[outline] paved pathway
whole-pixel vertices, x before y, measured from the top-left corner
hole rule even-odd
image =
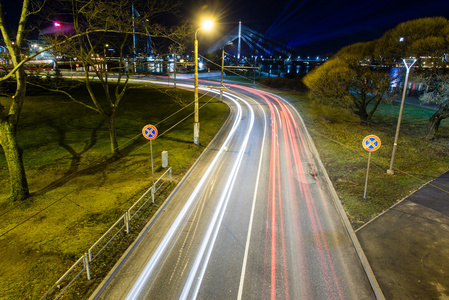
[[[405,299],[449,299],[449,172],[448,172],[420,189],[382,215],[358,230],[357,235],[386,298],[398,300]]]
[[[404,101],[407,104],[418,106],[435,110],[437,110],[439,106],[433,103],[428,103],[422,104],[418,97],[411,96],[407,96]],[[396,100],[395,101],[400,103],[401,102],[401,98],[400,97]]]

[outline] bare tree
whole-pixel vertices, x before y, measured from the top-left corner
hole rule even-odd
[[[430,117],[427,128],[426,139],[432,140],[436,138],[441,121],[449,117],[449,75],[445,74],[446,75],[437,74],[427,74],[422,78],[427,87],[427,92],[420,97],[421,103],[432,103],[438,105],[438,110]]]
[[[0,2],[0,30],[5,44],[9,53],[9,57],[13,65],[13,72],[0,78],[1,82],[11,77],[14,73],[14,77],[16,84],[15,92],[10,102],[5,100],[5,104],[0,103],[0,144],[4,151],[7,164],[10,176],[11,193],[10,198],[14,201],[24,200],[29,194],[29,190],[22,158],[22,153],[19,147],[17,137],[17,128],[26,93],[26,76],[23,64],[23,55],[22,50],[25,40],[27,22],[30,15],[38,12],[42,7],[43,3],[39,2],[33,2],[30,0],[23,0],[22,7],[15,35],[7,26],[4,16],[2,2]]]
[[[84,70],[84,82],[92,103],[88,104],[74,98],[66,91],[55,87],[51,90],[63,92],[73,100],[98,113],[107,121],[109,127],[111,151],[114,156],[119,154],[115,122],[116,113],[120,103],[129,87],[129,77],[137,62],[135,58],[136,50],[132,39],[137,35],[147,37],[163,39],[180,47],[187,33],[186,26],[175,26],[168,28],[153,23],[149,26],[150,20],[161,14],[173,13],[178,4],[173,4],[168,1],[154,1],[146,3],[141,14],[132,14],[133,1],[129,0],[106,1],[102,0],[80,0],[72,2],[73,25],[74,25],[76,39],[69,44],[65,44],[62,50],[77,58]],[[60,36],[51,36],[48,41],[53,45],[61,45]],[[107,58],[108,48],[113,48],[115,52],[114,59]],[[98,81],[103,91],[98,91],[94,86]]]
[[[92,54],[99,52],[99,48],[108,34],[122,35],[121,42],[126,41],[132,32],[130,25],[130,15],[126,11],[133,2],[126,0],[114,1],[94,0],[86,0],[60,1],[73,4],[73,18],[78,32],[71,36],[56,36],[53,43],[32,55],[27,56],[22,52],[27,31],[27,24],[31,15],[39,13],[47,0],[23,0],[17,28],[13,30],[7,27],[4,15],[2,1],[0,0],[0,29],[2,37],[8,51],[8,58],[12,63],[12,70],[7,70],[0,76],[0,81],[14,79],[16,88],[14,94],[10,99],[0,102],[0,144],[4,151],[10,176],[10,200],[19,201],[28,197],[29,191],[22,155],[17,138],[17,129],[23,104],[25,99],[27,83],[27,78],[23,64],[43,52],[66,45],[65,48],[76,46],[80,54],[90,54],[92,58],[82,60],[86,67],[98,65],[98,63],[93,63]],[[114,124],[115,112],[127,86],[128,76],[124,71],[116,81],[116,87],[113,93],[109,89],[109,80],[104,69],[93,69],[105,90],[108,106],[102,107],[99,102],[95,102],[98,98],[91,88],[91,78],[86,71],[86,85],[91,95],[93,105],[89,105],[72,98],[71,99],[97,111],[108,119],[108,124]],[[186,26],[168,30],[161,26],[154,26],[154,35],[176,42],[189,32],[184,30]],[[167,11],[174,7],[169,1],[155,1],[146,5],[146,9],[154,15]],[[115,124],[111,130],[111,146],[113,153],[117,148],[115,129]],[[123,43],[122,53],[126,53],[123,42]],[[120,66],[117,70],[124,70]],[[143,15],[144,18],[150,15]]]

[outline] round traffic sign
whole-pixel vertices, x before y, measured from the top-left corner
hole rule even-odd
[[[149,140],[152,140],[156,138],[158,133],[158,132],[155,126],[153,125],[147,124],[149,125],[144,126],[142,130],[142,133],[145,138]]]
[[[379,149],[381,145],[381,141],[380,140],[377,136],[373,135],[368,135],[363,139],[362,144],[363,148],[368,151],[375,151]]]

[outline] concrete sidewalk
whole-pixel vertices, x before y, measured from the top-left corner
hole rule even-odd
[[[418,97],[410,96],[406,96],[404,100],[405,104],[413,105],[416,106],[430,109],[434,110],[438,110],[439,106],[433,103],[428,103],[422,104]],[[394,102],[401,103],[402,98],[398,95],[397,98],[395,98]]]
[[[449,299],[449,171],[435,180],[427,184],[392,208],[360,229],[356,233],[386,298],[387,299]]]

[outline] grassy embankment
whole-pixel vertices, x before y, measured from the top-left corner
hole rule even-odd
[[[106,252],[111,253],[111,257],[100,257],[92,267],[93,280],[87,282],[84,272],[76,283],[76,288],[65,293],[69,299],[85,299],[120,254],[130,243],[177,182],[205,148],[193,146],[193,116],[167,133],[162,133],[194,110],[192,105],[177,115],[165,121],[161,121],[182,107],[167,96],[153,89],[133,90],[128,91],[120,105],[117,120],[118,137],[122,156],[118,159],[111,159],[107,125],[98,114],[70,101],[64,96],[41,92],[30,93],[25,102],[19,130],[19,142],[24,151],[24,160],[32,196],[22,203],[12,203],[7,200],[9,191],[8,176],[4,155],[0,152],[0,263],[0,299],[40,299],[47,290],[151,185],[151,166],[149,142],[141,136],[142,127],[147,124],[157,125],[160,137],[153,142],[154,163],[157,179],[165,170],[161,168],[161,151],[168,151],[169,165],[173,167],[174,183],[157,199],[157,203],[146,210],[133,224],[130,236],[122,235]],[[213,100],[201,109],[201,143],[206,146],[216,134],[227,117],[229,110],[226,105]],[[181,92],[181,96],[187,104],[192,101],[192,92]],[[211,98],[203,97],[200,101],[200,105]],[[1,98],[3,104],[8,105],[7,99]],[[77,96],[83,96],[79,90]]]
[[[395,175],[389,175],[385,172],[389,169],[400,104],[396,102],[381,104],[373,117],[372,122],[369,126],[362,126],[358,116],[347,111],[317,104],[311,101],[305,94],[297,93],[283,93],[286,99],[295,105],[303,117],[328,173],[354,227],[357,228],[428,182],[448,171],[449,167],[449,122],[443,120],[439,132],[438,139],[432,141],[424,140],[428,119],[436,111],[406,104],[404,108],[394,164]],[[367,191],[367,199],[363,199],[368,158],[368,152],[361,147],[363,138],[371,134],[378,136],[381,140],[382,145],[380,149],[372,153]]]

